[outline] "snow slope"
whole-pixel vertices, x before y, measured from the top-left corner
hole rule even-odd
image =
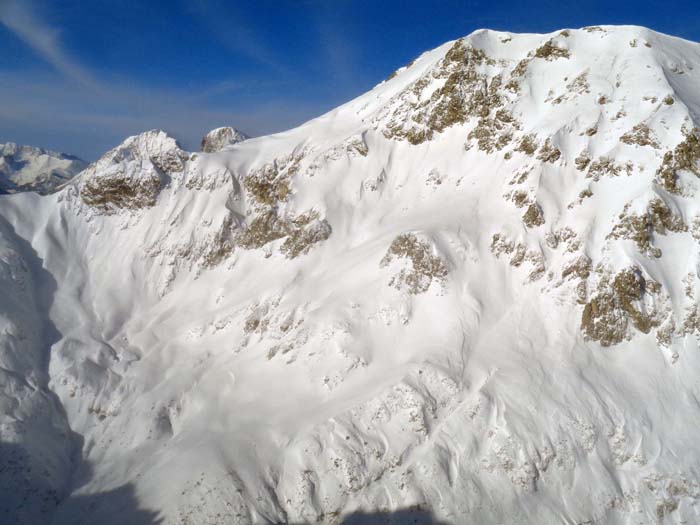
[[[368,93],[291,131],[241,142],[216,153],[187,153],[162,131],[132,137],[94,163],[58,193],[45,197],[29,193],[0,197],[3,296],[0,300],[3,410],[0,441],[20,457],[0,474],[6,492],[0,503],[15,522],[48,523],[360,523],[354,511],[381,512],[388,522],[435,519],[443,523],[694,523],[700,521],[699,445],[699,263],[700,45],[639,28],[606,26],[541,35],[480,31],[426,53]],[[40,512],[18,503],[46,488],[53,496]],[[47,464],[47,469],[21,479],[25,464]]]
[[[22,146],[12,143],[0,144],[0,193],[12,193],[20,191],[36,191],[40,193],[50,193],[86,167],[87,163],[75,157],[30,146]]]

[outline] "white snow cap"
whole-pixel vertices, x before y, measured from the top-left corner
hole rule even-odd
[[[154,129],[129,137],[116,147],[104,154],[97,162],[109,159],[113,162],[118,162],[122,160],[126,157],[131,158],[147,159],[153,156],[165,153],[171,151],[182,151],[176,140],[166,132],[162,130]]]
[[[0,193],[9,192],[36,191],[40,193],[49,193],[62,184],[69,180],[76,174],[86,167],[87,163],[77,157],[32,146],[21,145],[11,142],[0,144]]]

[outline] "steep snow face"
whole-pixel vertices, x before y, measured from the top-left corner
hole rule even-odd
[[[204,136],[201,142],[201,152],[212,153],[223,150],[225,148],[233,145],[249,138],[247,135],[231,127],[221,127],[211,131]]]
[[[86,167],[87,163],[75,157],[30,146],[22,146],[12,143],[0,144],[0,193],[11,193],[25,191],[35,191],[42,194],[51,193],[59,186],[69,180],[80,171]]]
[[[48,316],[48,305],[46,300],[55,289],[55,282],[41,266],[41,262],[27,241],[19,238],[5,219],[0,219],[0,286],[2,293],[0,300],[0,513],[6,523],[43,523],[50,517],[58,502],[69,493],[69,483],[73,469],[73,456],[78,450],[78,437],[73,435],[60,401],[48,387],[49,377],[47,368],[50,346],[60,338]]]
[[[45,295],[24,307],[35,328],[50,326],[52,336],[22,343],[49,357],[43,407],[54,399],[83,449],[69,462],[70,441],[54,430],[40,434],[55,447],[45,449],[57,466],[43,482],[56,490],[56,506],[45,514],[52,523],[120,523],[150,518],[169,523],[340,522],[357,510],[387,512],[403,509],[418,520],[430,513],[445,523],[692,523],[700,520],[700,447],[693,424],[700,417],[699,376],[700,211],[698,201],[700,166],[700,45],[635,27],[595,27],[536,36],[480,31],[424,54],[366,94],[289,132],[247,140],[215,153],[186,153],[161,131],[129,138],[56,194],[43,198],[30,194],[0,197],[5,250],[33,261],[23,273],[6,273],[7,285],[31,275]],[[11,294],[1,299],[7,320],[26,318]],[[9,407],[24,393],[2,385]],[[19,377],[43,365],[30,360],[17,371]],[[28,426],[16,443],[40,432]]]

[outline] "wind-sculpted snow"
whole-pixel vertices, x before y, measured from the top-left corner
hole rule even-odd
[[[694,523],[700,521],[700,446],[697,439],[700,312],[698,153],[700,45],[634,27],[605,26],[533,36],[483,30],[425,53],[368,93],[291,131],[235,143],[215,152],[187,153],[162,131],[129,138],[52,196],[1,196],[4,315],[3,421],[29,420],[25,414],[53,414],[55,419],[37,418],[3,442],[22,449],[25,459],[54,465],[46,476],[10,475],[17,497],[50,488],[53,503],[32,517],[35,523],[125,522],[115,510],[132,506],[165,523],[358,523],[375,515],[396,522],[433,518],[441,523]],[[81,445],[80,456],[69,462],[71,446]]]

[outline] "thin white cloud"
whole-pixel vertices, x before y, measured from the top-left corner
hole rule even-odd
[[[353,80],[358,78],[361,74],[355,66],[354,46],[349,43],[341,29],[342,23],[339,19],[343,16],[323,5],[316,15],[316,28],[319,40],[319,49],[323,54],[323,60],[332,79],[340,85],[353,85]]]
[[[0,141],[20,142],[80,155],[89,160],[95,158],[130,135],[154,128],[163,129],[182,141],[185,147],[196,148],[203,133],[223,125],[232,125],[253,136],[288,129],[331,108],[321,101],[301,103],[285,90],[283,95],[252,105],[246,100],[257,97],[252,91],[266,87],[274,88],[291,81],[287,75],[277,75],[274,80],[264,81],[253,78],[245,80],[231,78],[207,85],[191,86],[186,90],[171,89],[140,85],[130,78],[98,77],[69,54],[61,45],[58,31],[42,20],[32,0],[0,0],[0,22],[35,50],[55,71],[41,71],[29,68],[12,71],[0,71]],[[234,45],[264,62],[276,63],[265,49],[245,44],[256,39],[242,37]],[[214,100],[228,98],[226,106],[217,108],[213,104]],[[235,92],[239,92],[241,97],[230,97]]]
[[[36,16],[29,0],[0,0],[0,22],[15,34],[45,60],[60,72],[83,85],[96,90],[102,89],[100,84],[89,71],[73,59],[69,55],[63,48],[58,37],[58,31],[45,24],[40,18]]]
[[[282,74],[288,75],[293,72],[283,63],[272,49],[265,43],[265,39],[244,16],[240,9],[236,7],[235,2],[202,0],[188,0],[184,3],[188,9],[224,47],[233,53],[243,56]]]
[[[113,78],[109,82],[110,90],[103,92],[95,92],[57,74],[24,70],[0,72],[0,143],[7,141],[25,143],[79,155],[88,160],[94,159],[129,136],[150,129],[164,129],[180,141],[185,148],[197,148],[202,135],[215,127],[230,125],[254,136],[288,129],[322,113],[330,108],[321,103],[291,103],[286,99],[273,98],[263,103],[250,104],[245,102],[216,107],[209,99],[225,89],[225,85],[202,86],[200,90],[183,92],[138,85],[131,81]]]

